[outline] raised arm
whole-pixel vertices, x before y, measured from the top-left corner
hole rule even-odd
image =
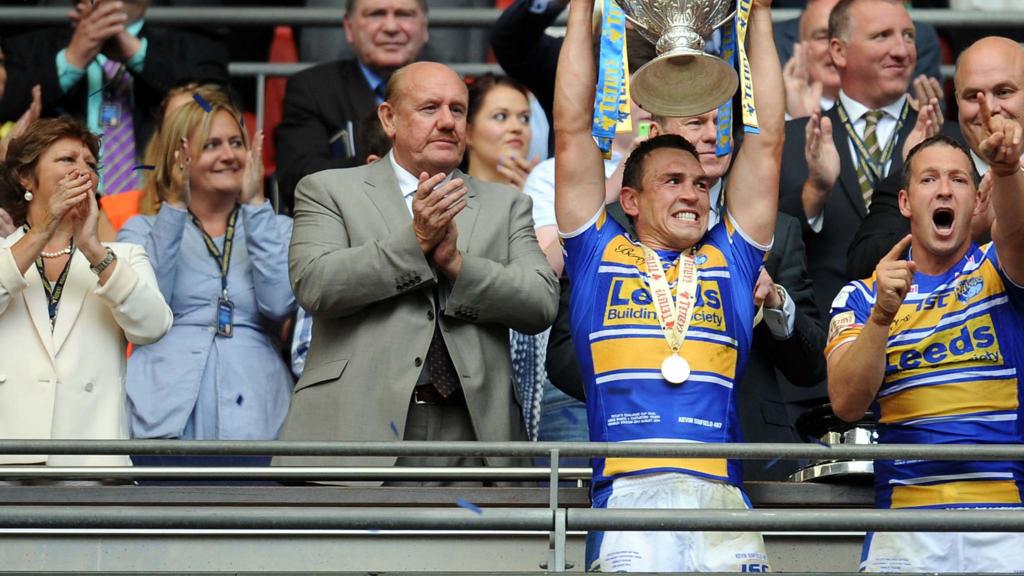
[[[592,50],[592,35],[591,24],[593,0],[573,0],[570,5],[567,31],[559,58],[555,87],[554,120],[556,159],[555,196],[556,219],[560,230],[565,233],[576,231],[590,220],[603,207],[605,195],[603,164],[601,154],[591,134],[596,78],[596,65]]]
[[[996,216],[992,226],[992,236],[1003,272],[1011,281],[1020,286],[1024,286],[1024,239],[1024,173],[1021,169],[1021,155],[1024,148],[1024,136],[1021,124],[1016,120],[1000,116],[992,116],[984,94],[979,94],[980,110],[987,129],[987,136],[980,144],[981,154],[989,164],[992,177],[992,202]]]
[[[885,376],[886,350],[890,327],[913,283],[913,275],[916,267],[912,261],[901,260],[901,256],[910,246],[911,236],[907,235],[889,251],[876,268],[876,300],[858,335],[851,343],[839,343],[827,358],[829,396],[835,415],[846,421],[854,421],[861,418],[876,396]],[[833,317],[830,333],[842,328],[840,314]]]
[[[785,138],[785,99],[782,72],[774,42],[771,19],[771,0],[754,0],[749,19],[749,56],[753,85],[754,100],[757,107],[760,133],[746,135],[729,178],[726,198],[729,212],[746,234],[758,244],[768,244],[772,239],[778,205],[778,186],[782,151]]]

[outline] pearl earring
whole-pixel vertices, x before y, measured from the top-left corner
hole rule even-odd
[[[26,189],[25,193],[24,194],[24,198],[26,202],[30,202],[33,200],[34,196],[32,192]]]

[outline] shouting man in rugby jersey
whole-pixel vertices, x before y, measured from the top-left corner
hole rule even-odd
[[[571,303],[572,331],[587,398],[591,441],[728,442],[740,440],[734,384],[748,357],[755,312],[751,296],[764,255],[772,247],[784,126],[784,99],[781,70],[772,36],[770,0],[753,0],[748,29],[750,62],[760,133],[746,135],[728,182],[726,214],[708,231],[709,179],[693,146],[679,135],[661,135],[640,143],[625,162],[620,203],[636,225],[634,238],[605,213],[605,181],[601,155],[591,135],[596,78],[590,25],[593,0],[573,0],[557,73],[554,109],[556,144],[556,217],[566,252],[565,268],[573,284]],[[594,460],[594,506],[612,508],[747,508],[748,502],[740,488],[740,462],[715,459],[599,459]],[[753,533],[592,532],[587,553],[588,569],[608,572],[767,571],[768,564],[761,535]]]
[[[991,189],[977,187],[977,174],[968,148],[943,136],[930,137],[914,148],[907,157],[899,200],[900,211],[911,221],[911,232],[882,259],[871,278],[846,285],[833,302],[828,349],[829,392],[836,414],[847,421],[858,420],[870,405],[878,418],[878,443],[979,444],[1024,442],[1019,419],[1020,370],[1024,365],[1024,194],[1024,174],[1021,170],[1022,129],[1018,119],[993,114],[986,94],[978,93],[980,154],[990,167]],[[876,506],[883,508],[1021,508],[1024,462],[997,462],[897,460],[875,462]],[[874,533],[866,539],[861,570],[876,572],[1011,572],[1024,570],[1024,535],[981,533]],[[989,193],[996,212],[989,243],[979,246],[971,241],[971,221]]]

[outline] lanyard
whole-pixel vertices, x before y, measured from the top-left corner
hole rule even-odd
[[[45,266],[42,256],[38,257],[35,262],[36,269],[40,275],[47,301],[48,309],[48,313],[51,325],[51,331],[54,329],[57,312],[64,288],[71,266],[75,251],[74,242],[71,238],[71,251],[64,267],[55,284],[51,285],[45,274]]]
[[[656,252],[648,247],[642,245],[654,307],[664,334],[672,353],[676,354],[682,345],[692,317],[691,311],[696,300],[697,274],[694,256],[696,249],[690,249],[688,253],[681,253],[678,258],[676,296],[674,301],[662,263]]]
[[[904,102],[895,128],[886,146],[882,151],[877,165],[872,160],[867,147],[862,138],[855,130],[847,112],[841,102],[838,102],[838,114],[857,152],[858,162],[864,172],[871,180],[873,185],[879,181],[884,174],[884,166],[891,158],[897,139],[908,114],[909,106],[909,99]]]
[[[236,223],[239,208],[237,204],[229,216],[224,238],[224,248],[223,253],[218,249],[215,242],[203,228],[202,223],[190,209],[189,214],[194,224],[199,230],[210,254],[214,259],[220,269],[222,290],[222,298],[227,300],[227,281]]]

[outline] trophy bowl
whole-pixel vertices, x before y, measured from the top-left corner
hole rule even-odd
[[[703,51],[705,38],[733,18],[735,1],[730,0],[615,0],[640,34],[655,46],[658,56],[635,71],[631,81],[631,95],[643,109],[657,116],[678,117],[699,115],[718,107],[732,97],[738,87],[738,75],[728,63]]]

